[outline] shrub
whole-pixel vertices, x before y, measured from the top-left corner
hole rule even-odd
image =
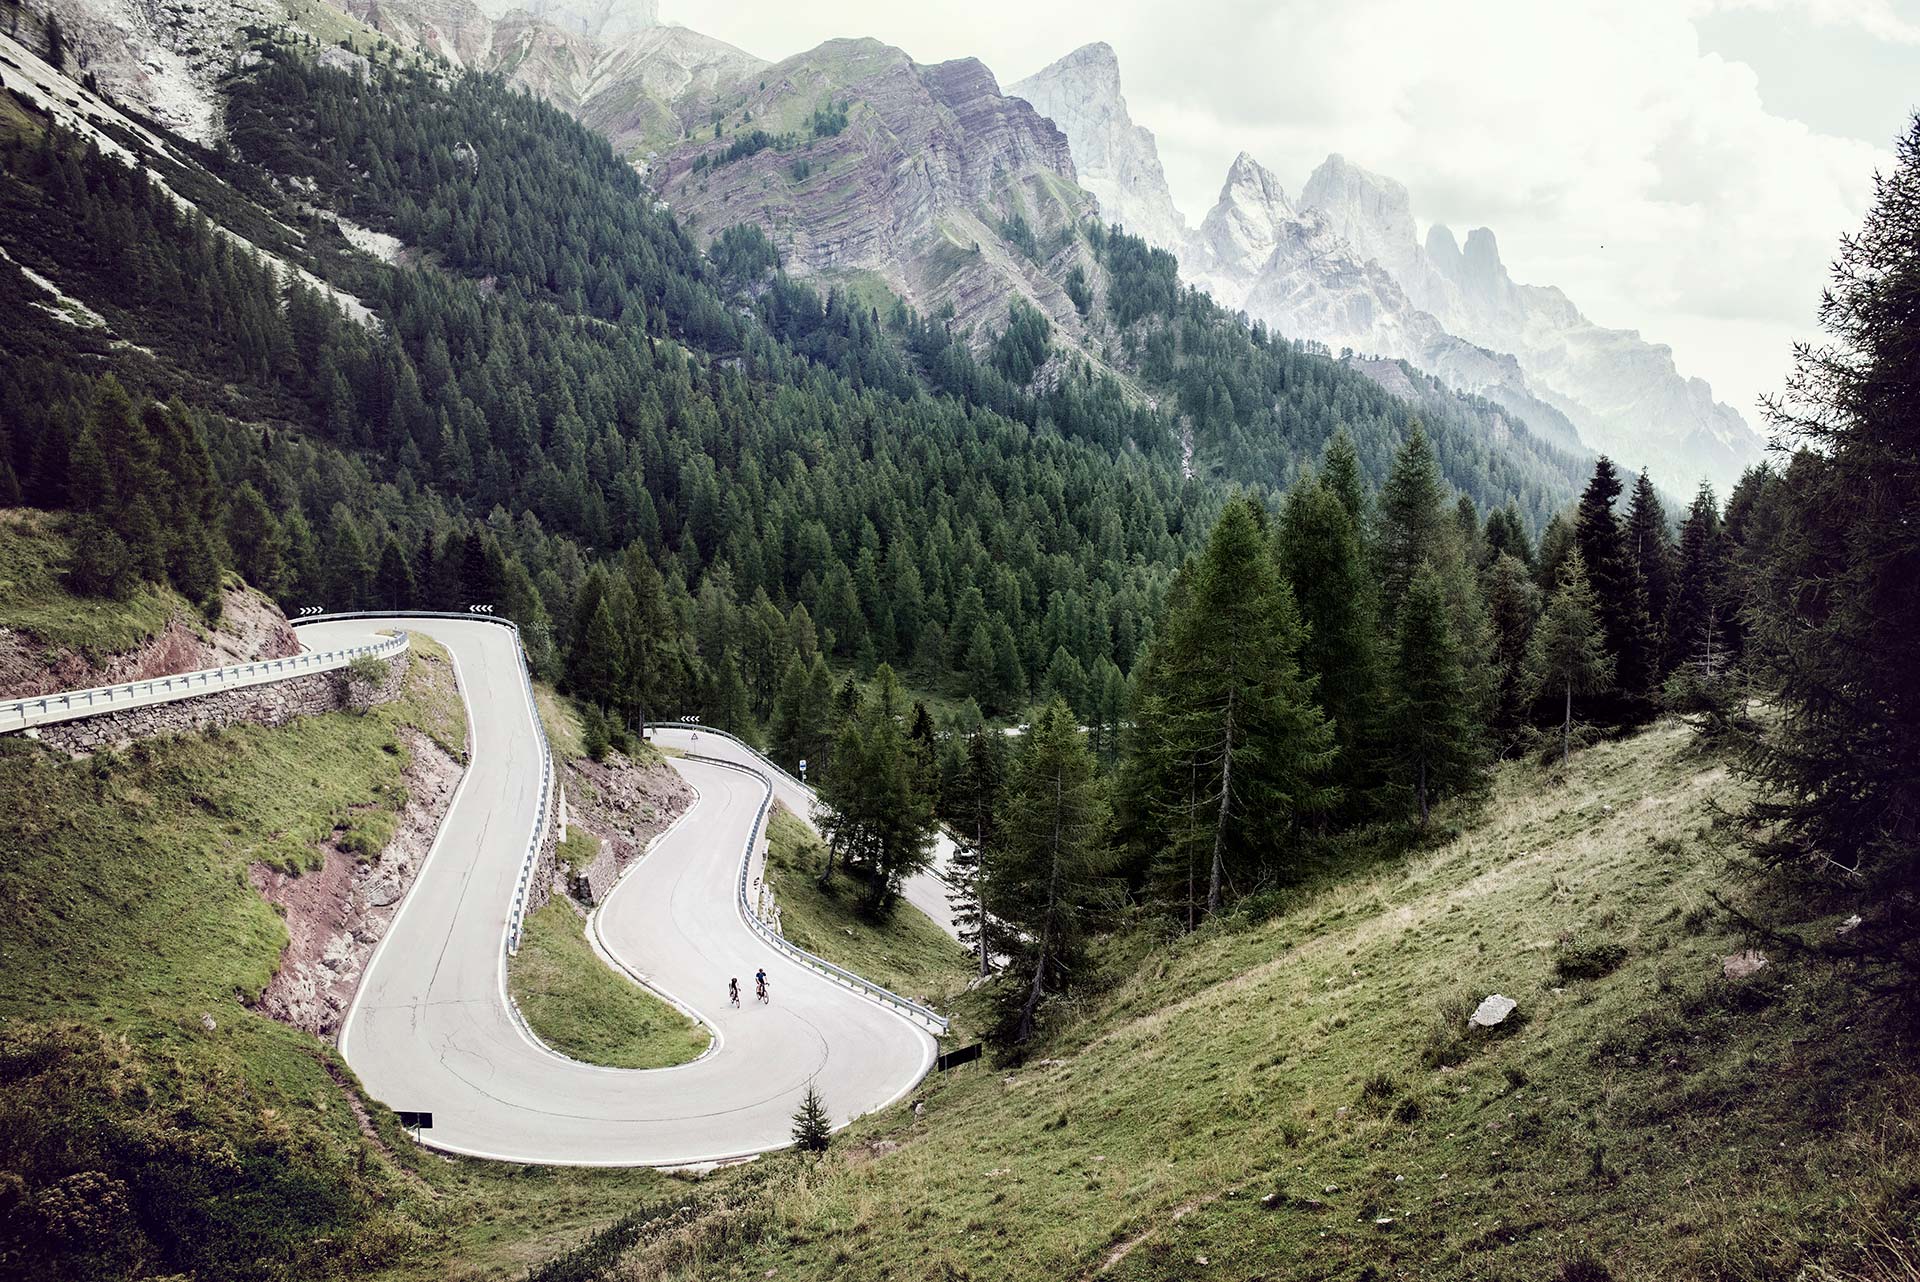
[[[1613,1282],[1613,1275],[1604,1264],[1588,1252],[1580,1251],[1562,1261],[1555,1275],[1556,1282]]]
[[[1623,963],[1627,955],[1627,949],[1617,942],[1605,941],[1588,944],[1574,941],[1562,946],[1555,959],[1555,973],[1562,981],[1599,979],[1613,972]]]

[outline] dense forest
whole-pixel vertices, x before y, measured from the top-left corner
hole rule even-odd
[[[1028,1037],[1102,906],[1127,898],[1190,928],[1236,904],[1271,900],[1318,860],[1423,839],[1448,801],[1473,798],[1501,754],[1557,752],[1674,710],[1747,747],[1756,775],[1780,791],[1754,848],[1782,867],[1814,849],[1911,901],[1913,870],[1887,790],[1914,761],[1906,675],[1862,713],[1859,692],[1912,665],[1841,670],[1843,653],[1877,654],[1884,598],[1902,578],[1901,482],[1860,487],[1866,554],[1850,544],[1847,453],[1893,394],[1872,379],[1872,334],[1898,305],[1863,267],[1827,304],[1840,349],[1808,353],[1788,426],[1802,452],[1669,514],[1650,480],[1559,454],[1482,402],[1417,413],[1341,363],[1229,316],[1178,281],[1175,260],[1116,229],[1086,228],[1105,279],[1075,285],[1135,386],[1055,349],[1044,316],[1018,305],[984,349],[937,317],[871,309],[788,278],[760,233],[734,228],[703,254],[600,137],[491,77],[376,64],[367,82],[268,46],[229,86],[230,147],[166,177],[207,197],[237,190],[302,234],[280,247],[366,306],[365,316],[222,234],[150,176],[53,127],[7,132],[0,199],[21,250],[86,286],[122,343],[49,323],[20,272],[0,268],[8,360],[0,377],[0,500],[72,512],[74,587],[109,594],[151,578],[208,601],[228,566],[292,604],[377,608],[493,602],[523,625],[536,666],[586,706],[599,743],[650,717],[694,714],[821,766],[834,855],[883,914],[941,818],[965,839],[959,905],[983,953],[1014,956],[1006,1033]],[[391,265],[348,252],[335,214],[398,236],[405,256]],[[1911,220],[1893,179],[1856,255],[1871,261]],[[1864,724],[1883,727],[1837,789],[1808,782]],[[1059,844],[1036,848],[1016,818],[1051,795]],[[981,719],[1030,712],[1034,729],[1017,753]],[[1774,733],[1751,714],[1756,688],[1792,710]],[[960,701],[938,724],[909,684]]]
[[[29,306],[33,288],[9,270],[5,301],[20,318],[8,367],[0,500],[78,512],[89,535],[75,585],[100,592],[162,575],[203,599],[227,564],[287,602],[340,608],[496,602],[526,627],[538,666],[620,721],[690,712],[749,733],[770,720],[789,657],[872,669],[885,661],[992,714],[1012,713],[1045,688],[1071,690],[1080,715],[1117,721],[1120,681],[1139,655],[1172,575],[1222,500],[1221,477],[1264,489],[1346,426],[1368,470],[1414,427],[1411,412],[1359,376],[1175,296],[1154,323],[1184,354],[1145,375],[1207,386],[1205,398],[1181,387],[1182,414],[1211,440],[1224,398],[1259,404],[1209,477],[1183,476],[1175,420],[1088,367],[1034,395],[1024,386],[1051,350],[1044,317],[1018,308],[984,360],[938,318],[875,313],[785,278],[763,235],[735,228],[704,257],[604,142],[556,111],[483,75],[439,81],[427,67],[379,67],[374,91],[293,51],[271,49],[229,85],[229,151],[202,155],[206,168],[301,230],[310,264],[372,312],[363,324],[319,287],[245,248],[172,199],[163,180],[251,227],[263,220],[200,172],[135,170],[56,129],[7,136],[5,202],[22,244],[92,288],[119,332],[155,356],[119,344],[79,367],[65,357],[76,341]],[[1529,522],[1550,505],[1551,474],[1468,440],[1465,420],[1439,425],[1466,489],[1519,500]],[[1137,331],[1166,266],[1123,236],[1089,228],[1117,273],[1108,306]],[[338,226],[312,202],[400,237],[413,266],[381,266],[345,250]],[[181,459],[198,469],[192,513],[177,511]]]

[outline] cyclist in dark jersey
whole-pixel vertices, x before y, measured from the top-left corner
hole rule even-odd
[[[731,1005],[737,1008],[740,1004],[740,996],[738,979],[735,977],[729,979],[729,995]]]
[[[762,968],[756,971],[756,988],[758,1000],[764,1003],[769,1001],[768,983],[766,971]]]

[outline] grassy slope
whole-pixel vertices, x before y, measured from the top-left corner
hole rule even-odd
[[[581,917],[568,901],[557,897],[528,919],[524,942],[509,971],[513,999],[536,1034],[556,1050],[585,1062],[623,1068],[660,1068],[688,1062],[706,1051],[711,1041],[709,1032],[657,997],[610,969],[596,954],[586,938]]]
[[[831,890],[821,891],[817,880],[825,861],[825,849],[815,832],[783,806],[776,806],[768,827],[767,879],[779,906],[783,933],[792,943],[904,996],[927,999],[942,1010],[948,998],[962,989],[975,972],[971,955],[924,915],[903,901],[888,922],[877,926],[859,913],[855,886],[837,877]]]
[[[1198,1276],[1286,1278],[1553,1278],[1564,1260],[1588,1250],[1618,1277],[1908,1277],[1869,1241],[1912,1239],[1920,1181],[1920,1080],[1836,980],[1780,961],[1752,982],[1723,981],[1718,959],[1745,943],[1708,897],[1725,876],[1713,805],[1738,799],[1721,764],[1692,755],[1685,729],[1671,724],[1581,754],[1564,779],[1526,764],[1503,767],[1494,800],[1457,840],[1318,893],[1265,923],[1229,922],[1166,944],[1140,929],[1123,938],[1108,964],[1125,978],[1065,1022],[1027,1068],[968,1068],[928,1081],[922,1118],[900,1108],[859,1124],[817,1168],[794,1157],[731,1217],[636,1256],[628,1275],[759,1278],[1087,1277],[1130,1242],[1108,1278]],[[1498,989],[1518,999],[1525,1023],[1504,1039],[1462,1040],[1462,1003]],[[1609,942],[1627,950],[1620,968],[1596,980],[1561,979],[1557,959]],[[1817,1258],[1832,1272],[1797,1272]]]
[[[77,650],[96,657],[134,648],[162,631],[174,615],[193,616],[192,607],[170,590],[143,583],[128,600],[72,596],[63,589],[57,567],[65,565],[69,554],[68,542],[54,530],[45,514],[17,509],[0,511],[0,625],[25,631],[46,645]]]
[[[251,860],[304,865],[320,835],[393,810],[405,751],[394,730],[406,723],[459,745],[465,732],[443,655],[417,637],[409,698],[367,714],[307,718],[276,730],[247,727],[138,745],[127,753],[71,763],[16,738],[0,741],[0,1023],[0,1170],[20,1174],[31,1197],[64,1177],[91,1170],[123,1183],[148,1239],[205,1279],[227,1276],[444,1275],[449,1257],[478,1270],[550,1255],[587,1229],[669,1185],[652,1173],[529,1171],[428,1156],[402,1137],[385,1108],[370,1108],[385,1144],[368,1143],[339,1081],[351,1079],[332,1048],[235,1003],[267,982],[286,939],[284,926],[245,880]],[[109,1218],[98,1240],[124,1251],[143,1237]],[[7,1210],[0,1222],[24,1232],[29,1218]]]

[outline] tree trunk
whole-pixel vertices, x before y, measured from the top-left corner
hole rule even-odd
[[[1565,702],[1565,710],[1563,722],[1563,752],[1562,761],[1564,765],[1570,756],[1571,698],[1571,681],[1566,687]]]
[[[1231,813],[1231,772],[1233,748],[1233,701],[1230,695],[1227,709],[1225,743],[1222,762],[1221,797],[1213,849],[1207,904],[1208,917],[1216,916],[1221,908],[1224,850],[1224,840]]]
[[[984,904],[984,822],[976,812],[976,835],[973,895],[974,909],[977,914],[977,946],[980,974],[983,979],[991,973],[987,927],[987,914]]]
[[[1035,960],[1033,981],[1028,995],[1022,1006],[1016,1029],[1015,1042],[1023,1045],[1031,1035],[1038,1006],[1045,994],[1044,978],[1051,963],[1059,899],[1062,779],[1056,774],[1056,796],[1046,910],[1046,918]]]
[[[1425,829],[1428,825],[1430,816],[1429,797],[1427,783],[1427,764],[1423,758],[1419,765],[1418,788],[1418,798],[1421,828]]]

